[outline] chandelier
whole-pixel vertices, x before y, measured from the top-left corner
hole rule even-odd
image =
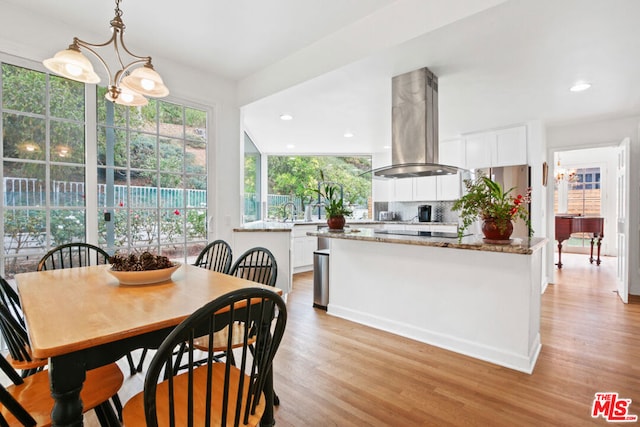
[[[145,106],[148,102],[147,97],[153,97],[158,98],[167,96],[169,92],[161,77],[154,69],[149,56],[144,57],[133,54],[126,46],[123,39],[125,26],[122,20],[122,12],[119,7],[121,0],[116,0],[115,16],[110,22],[112,34],[109,40],[100,44],[92,44],[75,37],[67,49],[58,52],[52,58],[42,61],[46,68],[57,74],[70,79],[84,83],[95,84],[100,82],[100,78],[95,72],[91,63],[81,51],[81,47],[93,54],[105,68],[109,79],[109,84],[105,96],[108,100],[122,105],[133,106]],[[95,50],[112,45],[120,68],[114,74],[108,64]],[[125,65],[121,49],[133,59]]]
[[[569,170],[562,167],[560,163],[560,159],[558,159],[557,165],[555,169],[555,179],[556,183],[565,182],[574,183],[577,179],[576,170]]]

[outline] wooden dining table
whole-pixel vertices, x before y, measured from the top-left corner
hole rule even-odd
[[[49,358],[49,374],[54,405],[52,409],[53,426],[83,426],[82,403],[79,396],[87,371],[117,361],[135,348],[157,348],[174,327],[204,304],[236,289],[250,287],[266,288],[282,294],[280,289],[190,265],[182,265],[167,281],[146,285],[121,285],[108,271],[109,265],[84,267],[17,274],[15,278],[27,326],[33,357]],[[267,402],[267,407],[260,425],[270,426],[275,424],[273,416],[273,379],[271,371],[264,391]]]

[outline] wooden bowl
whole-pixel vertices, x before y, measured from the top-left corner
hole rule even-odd
[[[110,268],[107,271],[112,275],[117,278],[121,285],[140,285],[153,284],[163,282],[170,280],[171,276],[182,264],[176,261],[172,267],[157,270],[137,271],[115,271]]]

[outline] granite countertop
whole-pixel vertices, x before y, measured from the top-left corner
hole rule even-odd
[[[284,232],[291,231],[294,226],[322,225],[326,225],[326,219],[316,219],[311,221],[282,222],[280,221],[257,221],[244,224],[241,226],[233,229],[234,232],[254,232],[258,231],[262,232],[267,231]],[[353,220],[347,219],[347,223],[346,228],[353,229],[357,228],[358,225],[377,225],[392,224],[415,225],[457,225],[457,223],[431,222],[394,221],[357,220]]]
[[[547,238],[517,239],[512,239],[511,244],[489,244],[484,242],[482,238],[474,235],[463,237],[461,241],[457,238],[430,237],[418,236],[411,236],[387,234],[378,234],[372,229],[361,228],[361,229],[353,228],[339,232],[337,231],[328,231],[329,228],[311,232],[307,232],[307,235],[320,237],[373,242],[392,243],[449,248],[498,252],[529,255],[542,248],[547,241]]]

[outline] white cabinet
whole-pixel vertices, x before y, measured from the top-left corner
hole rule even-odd
[[[459,198],[461,193],[461,184],[460,173],[453,175],[444,175],[432,177],[423,177],[414,179],[414,201],[444,201],[455,200]]]
[[[465,164],[465,158],[464,145],[462,139],[455,139],[457,140],[441,141],[439,145],[439,163],[441,164],[460,167],[464,168]]]
[[[392,196],[392,190],[391,188],[393,181],[386,178],[378,178],[374,177],[372,180],[372,196],[375,201],[389,201],[394,200]]]
[[[431,224],[431,230],[429,230],[435,232],[450,233],[457,233],[458,229],[457,225],[447,224]]]
[[[410,201],[414,200],[413,190],[414,178],[400,178],[396,179],[393,179],[394,189],[394,201]]]
[[[453,233],[457,233],[457,225],[449,224],[427,223],[421,224],[409,224],[405,225],[405,230],[410,231],[428,231],[432,232]]]
[[[436,180],[437,188],[437,198],[434,200],[445,201],[452,200],[456,200],[460,198],[461,192],[461,178],[460,173],[453,175],[448,175],[438,176]]]
[[[471,169],[504,166],[527,164],[527,138],[525,125],[516,127],[492,131],[466,135],[464,139],[464,149],[466,160],[466,168]]]
[[[412,200],[417,201],[432,201],[437,200],[437,181],[436,177],[421,177],[419,178],[414,178],[414,192]]]
[[[313,253],[317,248],[317,238],[314,236],[307,236],[307,231],[316,231],[317,226],[313,225],[294,225],[293,232],[293,264],[294,272],[308,271],[313,268]]]
[[[492,166],[492,153],[495,149],[495,134],[491,133],[482,133],[465,136],[465,149],[466,169],[484,168]]]
[[[506,129],[496,131],[496,142],[495,156],[493,160],[493,166],[506,166],[527,164],[526,126],[519,127]]]
[[[386,230],[405,230],[405,226],[404,224],[396,223],[386,223],[383,225],[383,229]]]

